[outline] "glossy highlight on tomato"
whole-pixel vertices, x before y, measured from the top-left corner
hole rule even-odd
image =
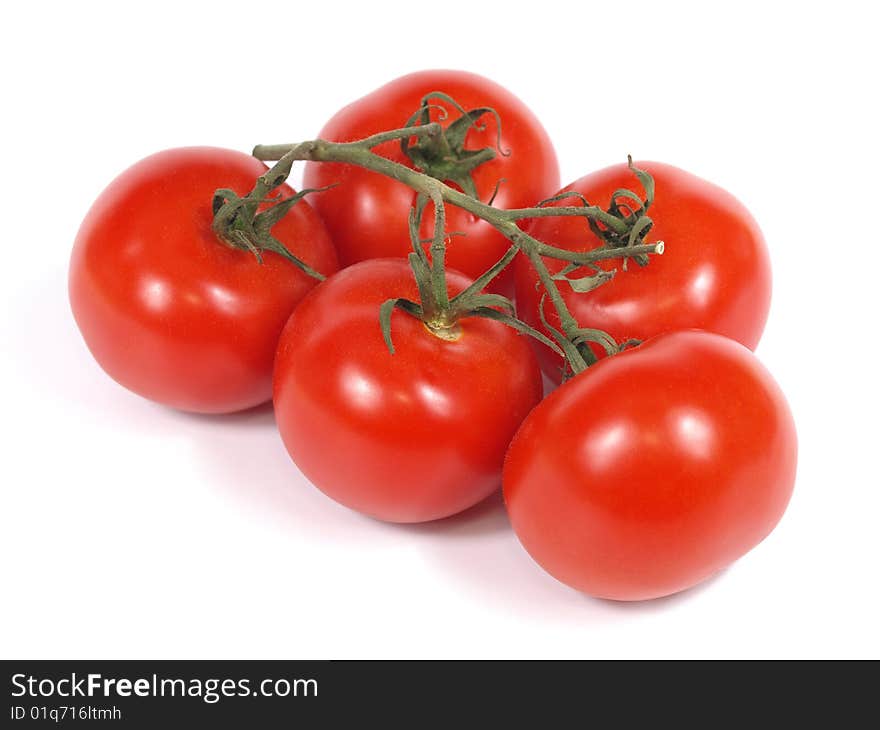
[[[517,427],[543,394],[540,370],[526,338],[498,321],[474,317],[459,320],[460,331],[452,341],[431,334],[422,321],[398,310],[392,316],[393,356],[385,346],[379,322],[379,306],[389,298],[417,298],[416,283],[406,259],[379,259],[355,264],[325,281],[304,299],[284,329],[276,357],[274,402],[278,427],[288,452],[305,476],[327,495],[350,508],[379,519],[394,522],[420,522],[449,516],[477,503],[499,487],[504,454]],[[461,291],[471,282],[460,273],[446,272],[451,295]]]
[[[593,596],[621,600],[651,599],[684,590],[713,575],[750,550],[768,535],[784,513],[795,480],[797,443],[793,419],[781,390],[752,353],[742,345],[716,334],[687,330],[663,335],[602,361],[563,384],[530,413],[513,440],[504,465],[504,495],[513,527],[523,546],[542,567],[565,584]]]
[[[600,263],[603,269],[619,269],[615,279],[588,293],[576,293],[563,281],[558,288],[570,310],[581,325],[606,331],[619,342],[633,339],[644,340],[664,332],[695,328],[721,333],[753,349],[757,346],[767,319],[771,294],[771,274],[769,256],[763,235],[753,217],[739,201],[723,189],[681,169],[661,163],[637,162],[635,166],[646,170],[655,178],[656,198],[648,213],[655,223],[647,242],[664,241],[665,249],[663,256],[651,256],[647,266],[641,267],[631,260],[622,272],[620,258]],[[526,227],[531,234],[543,242],[569,250],[589,251],[602,245],[583,220],[570,217],[549,217],[531,220]],[[616,165],[584,176],[562,190],[582,193],[591,204],[607,206],[614,191],[623,187],[640,191],[633,175],[626,165]],[[536,286],[537,276],[526,258],[520,255],[515,265],[517,312],[523,320],[547,333],[538,313],[543,289]],[[561,377],[562,359],[541,344],[536,346],[543,370],[558,383]],[[559,315],[548,300],[543,311],[550,325],[559,328]],[[544,259],[552,273],[561,270],[565,262]],[[554,205],[571,205],[571,197]],[[598,357],[605,354],[596,348]]]
[[[244,196],[267,167],[245,153],[220,148],[194,147],[165,150],[136,163],[113,181],[99,196],[82,223],[74,245],[69,272],[69,294],[74,317],[92,354],[104,370],[120,384],[146,398],[178,409],[206,413],[224,413],[252,407],[270,399],[273,360],[279,334],[298,301],[318,282],[275,253],[265,251],[261,265],[251,252],[236,250],[219,242],[212,230],[212,198],[216,188],[229,188]],[[332,243],[318,215],[302,200],[273,229],[273,234],[293,253],[326,276],[339,268]],[[294,192],[285,186],[278,190],[286,197]]]
[[[489,115],[480,118],[486,129],[471,128],[466,139],[467,149],[499,148],[510,155],[498,153],[494,159],[478,166],[473,174],[479,199],[486,203],[501,180],[493,205],[499,208],[530,207],[560,187],[558,164],[550,138],[534,114],[515,96],[496,83],[473,73],[435,69],[402,76],[341,109],[320,131],[320,139],[343,142],[356,140],[387,130],[403,127],[418,108],[424,95],[442,90],[466,109],[493,107],[502,119],[502,136],[498,146],[496,121]],[[306,163],[303,185],[314,188],[340,183],[312,201],[325,222],[336,245],[343,265],[372,258],[406,256],[412,250],[407,224],[409,211],[417,196],[408,186],[362,168],[335,163]],[[449,266],[476,279],[503,255],[511,243],[486,222],[455,206],[446,206],[447,231],[466,234],[449,238],[447,258]],[[412,167],[397,141],[377,146],[374,151],[382,156]],[[505,272],[493,285],[497,291],[506,291],[512,287],[512,273]],[[434,215],[428,210],[423,222],[423,236],[430,239]],[[444,125],[461,115],[447,104],[437,100],[450,114]],[[431,111],[432,121],[439,120],[440,111]]]

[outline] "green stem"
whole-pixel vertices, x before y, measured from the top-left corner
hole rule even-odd
[[[642,254],[651,254],[662,255],[665,249],[665,243],[661,241],[649,244],[642,244],[626,247],[603,247],[584,252],[570,251],[551,246],[540,241],[533,239],[535,245],[541,255],[578,264],[584,265],[604,260],[633,257]]]
[[[534,249],[524,248],[525,252],[559,315],[563,333],[571,340],[576,336],[579,328],[579,324],[570,311],[558,288],[541,256]],[[593,362],[595,361],[595,356],[593,356]]]
[[[430,275],[432,291],[438,311],[435,316],[441,319],[451,315],[445,276],[445,202],[454,205],[487,222],[515,245],[466,291],[472,292],[479,283],[483,287],[512,262],[518,248],[527,255],[559,316],[563,334],[571,341],[580,333],[579,326],[566,304],[542,257],[548,257],[585,265],[601,260],[663,253],[664,242],[618,247],[606,246],[584,252],[567,251],[539,241],[519,228],[517,220],[553,216],[577,216],[594,221],[619,234],[626,234],[631,224],[596,206],[535,207],[506,210],[495,208],[446,184],[440,180],[374,153],[371,148],[388,141],[442,134],[442,126],[434,122],[380,133],[359,141],[342,143],[314,140],[292,145],[260,145],[254,148],[253,155],[263,161],[278,160],[276,166],[287,172],[294,161],[336,162],[358,166],[397,180],[433,201],[435,213],[434,233],[431,246],[432,260]],[[588,345],[577,349],[569,359],[575,372],[597,360]],[[445,321],[436,323],[445,326]]]
[[[445,229],[445,206],[438,190],[432,194],[432,200],[434,207],[434,233],[431,248],[431,281],[436,304],[441,317],[445,317],[449,311],[449,300],[446,282],[445,263],[446,250]],[[442,322],[438,324],[444,325],[448,322]]]
[[[527,249],[525,251],[544,288],[559,316],[563,334],[569,343],[560,342],[566,353],[566,358],[575,374],[595,363],[597,358],[590,348],[576,348],[571,342],[577,334],[579,325],[571,313],[542,258],[536,251]],[[539,304],[539,308],[543,309],[543,298]],[[541,318],[545,323],[543,312],[541,312]]]
[[[436,193],[446,202],[463,209],[486,221],[510,239],[511,235],[521,231],[514,221],[532,217],[546,217],[562,210],[561,215],[591,218],[617,230],[622,222],[612,216],[614,224],[607,223],[608,214],[596,206],[569,206],[557,208],[540,207],[505,210],[493,207],[452,188],[440,181],[403,165],[375,154],[366,147],[369,141],[381,136],[384,140],[402,137],[405,130],[394,130],[358,142],[346,143],[331,143],[319,140],[292,145],[259,145],[253,149],[253,155],[263,161],[285,161],[296,160],[340,162],[363,167],[396,180],[433,199]],[[642,244],[624,249],[600,248],[585,252],[570,251],[552,246],[529,237],[530,242],[539,248],[542,255],[574,263],[587,264],[601,260],[624,258],[638,254],[663,254],[663,243]]]
[[[422,125],[402,128],[379,133],[354,142],[342,143],[328,143],[321,140],[309,141],[298,144],[258,145],[253,152],[253,156],[265,161],[281,160],[284,158],[292,160],[298,160],[309,159],[298,154],[287,156],[297,148],[310,146],[318,142],[352,148],[350,147],[371,149],[384,143],[412,137],[436,137],[441,135],[443,128],[439,122],[432,122]]]
[[[515,209],[510,209],[502,211],[505,216],[515,220],[543,217],[581,217],[590,218],[621,234],[626,233],[628,229],[626,222],[596,205],[592,206],[570,206],[548,207],[538,207]]]
[[[512,262],[519,250],[519,246],[515,243],[510,246],[505,254],[489,269],[485,272],[468,287],[453,298],[452,302],[453,306],[456,302],[469,300],[482,291]]]

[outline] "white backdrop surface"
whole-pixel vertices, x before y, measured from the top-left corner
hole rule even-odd
[[[878,474],[877,277],[878,123],[875,73],[880,64],[869,3],[781,4],[634,3],[537,5],[447,2],[437,8],[399,3],[334,6],[314,3],[19,3],[6,12],[0,58],[4,86],[0,294],[3,455],[0,464],[0,656],[7,658],[674,657],[879,657],[880,478]],[[111,382],[91,359],[69,313],[65,275],[72,239],[91,201],[118,172],[153,151],[203,143],[242,149],[311,137],[339,107],[398,75],[432,66],[462,68],[491,77],[515,92],[539,115],[556,143],[564,182],[632,155],[676,164],[728,188],[751,208],[771,245],[775,299],[759,353],[789,397],[799,429],[799,472],[793,501],[779,528],[754,551],[709,583],[667,600],[628,605],[593,600],[569,590],[541,571],[519,547],[497,497],[446,522],[406,527],[379,524],[332,503],[300,476],[284,451],[269,407],[227,418],[184,415],[150,404]]]

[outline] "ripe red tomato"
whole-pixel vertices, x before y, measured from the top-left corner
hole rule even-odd
[[[783,514],[794,484],[797,445],[794,423],[783,394],[770,375],[747,348],[720,335],[693,330],[662,335],[602,361],[562,385],[529,414],[511,444],[504,466],[504,496],[515,532],[530,555],[556,579],[593,596],[622,600],[650,599],[686,589],[711,576],[747,552],[769,534]]]
[[[768,314],[771,292],[771,272],[768,252],[760,228],[744,206],[725,190],[682,170],[662,163],[635,163],[652,174],[656,184],[656,201],[648,211],[655,224],[647,242],[661,240],[666,243],[664,256],[653,256],[644,268],[630,260],[627,272],[620,271],[620,259],[601,263],[604,269],[618,268],[618,275],[613,280],[588,293],[576,293],[563,281],[558,286],[573,315],[582,326],[603,329],[620,342],[630,339],[645,340],[660,333],[689,328],[697,328],[720,333],[754,349],[760,339]],[[567,250],[591,250],[602,244],[582,219],[550,217],[531,220],[526,227],[537,239]],[[607,206],[616,188],[639,189],[626,165],[618,165],[584,176],[563,190],[581,192],[591,204]],[[545,333],[538,312],[543,289],[536,288],[537,277],[527,259],[520,255],[515,264],[517,310],[520,317]],[[543,345],[536,345],[543,370],[558,382],[562,359]],[[548,300],[544,309],[549,324],[559,328],[559,316]],[[551,272],[558,272],[565,264],[547,259]],[[556,205],[572,205],[570,197]]]
[[[542,382],[537,362],[525,338],[499,322],[473,317],[460,320],[460,336],[453,342],[436,337],[418,319],[398,310],[392,317],[393,356],[385,347],[378,317],[380,305],[389,298],[417,298],[417,289],[408,264],[403,258],[365,261],[343,270],[320,285],[297,308],[283,332],[276,359],[274,399],[278,427],[291,457],[306,477],[333,499],[367,515],[393,522],[418,522],[446,517],[479,502],[499,486],[504,452],[521,421],[542,396]],[[470,281],[451,271],[446,275],[451,294],[461,291]]]
[[[74,317],[92,354],[107,373],[125,387],[153,401],[184,410],[208,413],[230,412],[253,406],[270,399],[273,358],[280,332],[297,302],[318,282],[273,252],[264,253],[262,266],[252,254],[220,244],[212,231],[212,197],[216,188],[230,188],[244,196],[267,167],[245,153],[224,149],[198,147],[167,150],[146,158],[125,171],[103,191],[85,217],[74,244],[69,275],[69,294]],[[302,260],[328,275],[338,268],[333,245],[317,214],[302,200],[274,228],[272,233]],[[285,186],[278,190],[288,196],[294,192]]]
[[[500,179],[504,179],[493,204],[501,208],[528,207],[551,194],[560,186],[557,159],[548,135],[532,112],[506,89],[485,78],[469,73],[454,71],[426,71],[400,77],[340,110],[321,131],[320,138],[332,141],[351,141],[405,125],[425,95],[439,90],[449,95],[467,110],[490,106],[499,113],[502,123],[501,149],[511,151],[508,157],[497,152],[496,158],[477,167],[473,175],[479,199],[487,203]],[[364,169],[335,163],[306,163],[303,183],[308,187],[321,187],[338,182],[338,186],[313,199],[313,204],[327,225],[344,265],[371,258],[406,256],[412,249],[406,221],[417,194],[407,186]],[[509,247],[509,241],[487,223],[458,208],[447,206],[447,231],[467,234],[449,239],[448,265],[476,279],[501,257]],[[470,128],[465,143],[467,150],[497,146],[497,125],[491,115],[484,115],[485,131]],[[397,141],[374,148],[377,154],[412,167]],[[512,273],[506,272],[493,283],[497,292],[512,289]],[[429,238],[434,220],[428,209],[423,224],[424,236]],[[459,113],[445,104],[451,121],[459,117]],[[431,112],[432,121],[439,119],[437,110]]]

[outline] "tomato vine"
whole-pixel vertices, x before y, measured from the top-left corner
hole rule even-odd
[[[608,281],[616,272],[597,269],[596,262],[621,258],[625,269],[629,258],[644,266],[650,255],[662,255],[664,242],[645,242],[653,224],[647,213],[655,195],[652,176],[629,162],[629,168],[644,190],[644,197],[626,188],[615,191],[607,208],[592,204],[582,196],[565,193],[527,208],[501,209],[477,199],[467,176],[474,166],[494,157],[496,149],[467,150],[463,146],[466,130],[486,114],[498,115],[490,107],[466,111],[447,95],[438,91],[424,96],[421,106],[404,127],[382,132],[353,142],[334,142],[318,139],[292,144],[258,145],[252,152],[257,159],[276,162],[243,199],[228,190],[217,190],[214,201],[214,230],[223,242],[255,252],[279,249],[268,229],[297,201],[275,199],[268,210],[257,214],[257,206],[267,201],[267,196],[286,181],[296,161],[335,162],[361,167],[401,182],[419,193],[409,220],[413,250],[409,257],[418,285],[420,302],[402,299],[387,300],[380,309],[380,320],[388,349],[394,352],[390,329],[391,313],[395,307],[423,320],[428,328],[440,337],[454,338],[457,320],[468,315],[497,319],[540,340],[564,356],[574,374],[597,361],[589,343],[596,343],[610,354],[622,348],[608,333],[580,326],[569,310],[556,283],[563,280],[576,291],[587,291]],[[511,242],[509,250],[465,290],[450,299],[446,290],[445,259],[448,234],[445,227],[445,204],[457,206],[486,221]],[[561,331],[548,327],[556,343],[516,317],[513,303],[503,295],[483,293],[483,289],[513,261],[519,251],[529,258],[548,297],[559,314]],[[574,216],[583,218],[605,245],[583,253],[559,248],[539,240],[520,227],[520,221],[547,216]],[[435,98],[453,106],[462,115],[445,128],[439,121],[430,121],[427,112]],[[398,140],[417,170],[374,153],[375,146]],[[428,259],[419,236],[419,224],[429,202],[434,208],[434,229]],[[568,265],[558,274],[550,274],[543,257],[564,260]],[[287,254],[287,258],[315,278],[323,278],[306,264]],[[550,207],[546,206],[572,196],[577,204]],[[592,272],[574,279],[569,275],[585,267]],[[316,190],[298,192],[296,200]]]

